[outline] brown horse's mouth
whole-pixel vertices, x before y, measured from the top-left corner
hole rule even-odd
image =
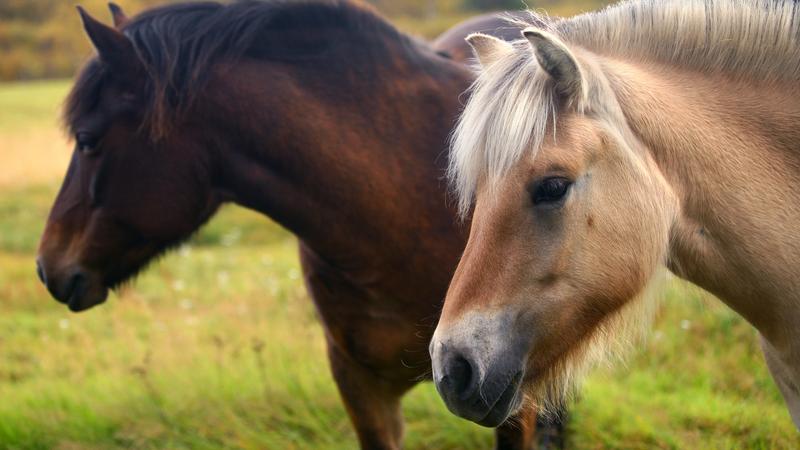
[[[102,303],[104,303],[108,296],[108,288],[104,286],[99,287],[101,288],[83,289],[74,291],[70,296],[66,303],[71,312],[82,312]]]
[[[71,278],[70,283],[66,288],[63,294],[65,300],[61,300],[66,304],[72,312],[80,312],[102,303],[107,299],[109,289],[103,284],[101,276],[85,271],[78,271]]]
[[[80,312],[102,303],[107,299],[109,288],[104,284],[100,275],[80,268],[76,268],[67,272],[68,276],[59,276],[51,272],[48,276],[40,259],[37,262],[37,275],[45,285],[54,299],[63,304],[67,305],[72,312]]]
[[[66,305],[73,312],[82,312],[105,302],[110,291],[132,280],[154,260],[173,246],[165,246],[149,245],[126,257],[117,258],[113,264],[107,264],[101,269],[94,269],[81,265],[73,265],[66,269],[56,270],[47,270],[47,265],[41,257],[37,260],[37,274],[55,300]]]

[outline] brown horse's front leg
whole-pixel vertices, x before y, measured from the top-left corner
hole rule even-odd
[[[538,418],[535,407],[526,407],[497,428],[495,433],[496,437],[495,450],[551,450],[562,449],[564,445],[565,432],[564,421],[560,418],[548,419]]]
[[[349,416],[356,431],[362,450],[399,450],[402,444],[403,430],[403,422],[400,399],[407,388],[401,390],[395,385],[383,380],[369,370],[342,353],[334,345],[328,342],[328,351],[332,372]]]

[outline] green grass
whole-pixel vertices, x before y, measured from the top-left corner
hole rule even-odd
[[[44,126],[52,126],[58,124],[60,107],[68,85],[65,80],[50,81],[4,83],[0,84],[0,103],[3,107],[0,111],[0,132],[18,132],[22,128],[34,128]]]
[[[284,231],[258,215],[239,208],[228,207],[187,245],[158,263],[132,285],[106,304],[85,314],[73,315],[47,297],[32,271],[34,249],[53,190],[42,186],[4,192],[0,205],[4,240],[0,241],[0,448],[98,447],[273,448],[352,448],[355,439],[330,377],[324,354],[322,333],[301,282],[294,240]],[[448,415],[430,385],[413,393],[407,409],[416,420],[410,423],[408,440],[410,448],[459,448],[488,446],[489,433]]]
[[[76,316],[49,298],[33,272],[35,248],[59,181],[54,174],[50,182],[7,186],[0,189],[0,449],[200,448],[351,449],[356,441],[328,370],[321,329],[302,285],[293,237],[266,219],[237,207],[227,207],[185,246],[155,264],[135,282],[100,307]],[[800,446],[800,439],[762,360],[754,330],[715,300],[677,281],[668,282],[661,312],[648,341],[625,367],[600,370],[588,380],[579,402],[573,407],[569,444],[576,448],[790,448]],[[491,432],[449,415],[430,384],[422,384],[405,401],[407,449],[458,449],[491,448]],[[0,139],[27,127],[47,128],[55,101],[64,94],[65,83],[0,86],[0,112],[29,103],[12,127],[0,125]]]

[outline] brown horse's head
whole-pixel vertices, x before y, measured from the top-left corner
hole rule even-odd
[[[644,317],[619,313],[627,306],[646,306],[645,302],[630,302],[645,289],[665,255],[675,205],[671,191],[640,141],[629,128],[599,61],[590,52],[570,48],[557,37],[542,30],[526,29],[525,39],[509,44],[483,35],[470,38],[484,68],[455,135],[451,165],[464,210],[476,199],[470,238],[447,294],[443,312],[431,345],[435,382],[451,411],[485,425],[497,426],[530,395],[543,406],[559,400],[575,376],[620,341],[605,339],[627,330],[635,331]]]
[[[146,11],[128,20],[113,6],[115,28],[101,24],[81,11],[85,28],[98,53],[81,72],[65,107],[66,124],[77,145],[67,175],[51,212],[40,247],[39,274],[55,298],[79,311],[104,301],[108,290],[129,278],[153,258],[187,237],[212,215],[222,201],[231,201],[263,212],[307,239],[321,216],[306,220],[308,207],[329,207],[346,194],[349,202],[375,203],[372,190],[323,189],[319,187],[350,182],[350,177],[330,170],[326,166],[352,160],[360,170],[374,170],[380,164],[362,156],[362,148],[375,148],[408,128],[428,142],[440,142],[442,125],[409,114],[420,102],[404,93],[413,89],[416,95],[443,95],[437,76],[439,58],[358,4],[347,0],[299,2],[249,0],[234,2],[198,2],[174,4]],[[293,192],[316,195],[320,190],[331,196],[324,199],[296,198]],[[466,74],[454,63],[447,69],[460,78]],[[408,154],[386,151],[405,164]],[[329,243],[327,232],[315,242]]]
[[[53,296],[74,311],[84,310],[104,301],[109,290],[133,275],[157,255],[188,236],[210,217],[220,203],[220,198],[212,188],[209,132],[193,124],[189,113],[165,127],[166,109],[181,102],[176,93],[158,84],[148,71],[161,62],[152,57],[145,63],[129,37],[120,30],[105,26],[80,9],[86,32],[97,50],[97,55],[83,70],[69,97],[65,113],[66,124],[75,142],[75,149],[64,181],[51,212],[41,241],[37,263],[39,275]],[[126,22],[118,8],[112,8],[116,22],[124,27]]]

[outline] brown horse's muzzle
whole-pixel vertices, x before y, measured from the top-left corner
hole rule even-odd
[[[105,301],[108,294],[108,288],[103,285],[101,276],[79,267],[68,267],[60,270],[47,264],[40,256],[37,260],[37,273],[40,279],[45,285],[52,296],[58,301],[68,306],[71,311],[78,312],[88,309]]]

